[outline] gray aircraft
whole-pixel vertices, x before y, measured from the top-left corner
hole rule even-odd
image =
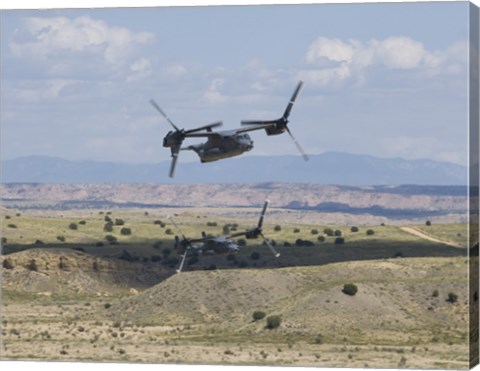
[[[239,251],[240,246],[234,241],[232,239],[237,237],[244,236],[248,239],[255,239],[261,236],[266,244],[271,250],[275,257],[279,257],[280,255],[266,238],[263,234],[263,230],[262,228],[264,219],[269,202],[269,200],[266,200],[263,207],[257,226],[242,232],[238,232],[230,234],[215,237],[211,236],[202,235],[202,238],[196,239],[187,238],[180,230],[180,229],[173,219],[169,218],[176,229],[178,234],[182,236],[181,240],[177,235],[175,238],[175,247],[177,248],[183,249],[183,255],[178,269],[177,270],[178,273],[182,271],[187,255],[191,250],[195,251],[199,254],[214,254],[235,253]]]
[[[163,140],[163,147],[170,148],[172,160],[169,175],[170,177],[174,177],[178,157],[181,150],[192,150],[197,153],[202,163],[210,162],[240,155],[252,149],[255,144],[247,132],[264,129],[268,135],[277,135],[287,131],[291,137],[305,160],[308,160],[308,157],[290,131],[287,125],[291,109],[303,84],[300,80],[292,96],[283,115],[280,119],[265,121],[242,121],[243,127],[231,130],[213,131],[212,129],[222,126],[223,122],[217,122],[197,128],[188,130],[178,128],[170,119],[154,100],[150,100],[151,105],[170,123],[174,130],[167,133]],[[183,141],[187,138],[194,138],[196,137],[206,137],[207,141],[199,144],[182,147]]]
[[[171,149],[171,154],[172,160],[169,175],[172,179],[174,176],[178,157],[181,150],[192,150],[197,153],[202,163],[215,161],[226,158],[237,156],[253,148],[253,141],[246,132],[264,129],[261,125],[254,127],[220,131],[212,131],[212,129],[224,125],[221,121],[197,128],[188,130],[180,129],[173,123],[153,99],[149,101],[153,107],[157,109],[171,125],[175,131],[169,131],[163,140],[163,146]],[[182,147],[183,141],[187,138],[194,138],[196,137],[206,137],[207,141],[199,144]]]

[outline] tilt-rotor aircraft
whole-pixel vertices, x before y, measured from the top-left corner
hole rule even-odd
[[[291,133],[287,125],[291,109],[303,84],[300,80],[292,96],[282,117],[276,120],[264,121],[242,121],[243,127],[231,130],[213,131],[212,129],[222,126],[223,122],[217,122],[197,128],[187,130],[178,128],[152,98],[150,101],[151,105],[164,117],[174,130],[167,133],[163,140],[163,147],[170,148],[172,160],[169,173],[170,178],[174,177],[178,157],[181,150],[192,150],[197,153],[202,163],[210,162],[240,155],[245,152],[250,151],[253,147],[253,141],[250,137],[247,132],[264,129],[268,135],[277,135],[287,131],[293,140],[305,160],[309,160],[307,156]],[[196,137],[206,137],[207,141],[199,144],[182,147],[183,141],[187,138],[194,138]]]
[[[177,272],[180,273],[182,271],[187,255],[191,249],[200,254],[211,254],[234,253],[238,252],[240,247],[236,242],[231,240],[232,239],[237,237],[244,236],[248,239],[255,239],[261,236],[266,244],[271,250],[275,257],[279,257],[280,255],[266,238],[263,233],[263,229],[262,228],[264,219],[269,202],[269,200],[266,200],[263,207],[257,226],[243,232],[239,232],[215,237],[205,236],[198,239],[191,239],[186,237],[180,230],[174,220],[169,218],[176,229],[178,234],[182,236],[182,240],[176,235],[175,242],[176,248],[181,248],[184,252]]]

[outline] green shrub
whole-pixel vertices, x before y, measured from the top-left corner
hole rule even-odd
[[[456,302],[457,302],[458,298],[458,296],[454,293],[450,292],[448,295],[448,297],[446,301],[452,303],[452,304]]]
[[[86,221],[84,220],[82,220],[78,222],[78,224],[83,225],[87,224],[86,223]]]
[[[335,230],[334,233],[334,235],[338,237],[338,236],[342,236],[342,234],[341,230]]]
[[[3,268],[8,269],[12,269],[14,268],[13,264],[10,259],[6,258],[3,262]]]
[[[107,222],[112,222],[113,223],[112,219],[107,215],[104,217],[104,221]]]
[[[291,245],[292,244],[288,241],[284,241],[284,246],[286,247],[290,247]]]
[[[27,270],[28,269],[32,271],[38,271],[38,267],[35,259],[32,259],[27,266]]]
[[[431,226],[431,221],[429,220],[426,221],[426,226]]]
[[[104,226],[103,230],[106,232],[112,232],[113,230],[113,223],[111,222],[107,222]]]
[[[366,231],[366,235],[374,235],[375,231],[371,229],[369,229]]]
[[[346,283],[345,285],[344,283],[344,287],[342,291],[342,292],[348,295],[353,296],[357,293],[358,289],[356,285],[351,283]]]
[[[111,235],[106,235],[105,238],[106,242],[107,241],[111,244],[113,244],[117,243],[117,238],[115,236]]]
[[[78,229],[78,225],[75,223],[70,223],[68,227],[70,227],[68,228],[72,230],[76,230]]]
[[[124,220],[123,219],[119,219],[115,218],[115,222],[114,224],[118,226],[121,226],[125,224]]]
[[[300,231],[300,229],[298,228],[294,228],[293,231],[293,233],[299,233]]]
[[[258,260],[260,258],[260,254],[259,253],[254,251],[254,252],[251,253],[250,258],[253,260]]]
[[[218,225],[218,223],[216,222],[207,222],[206,225],[210,227],[214,227]]]
[[[225,234],[229,234],[230,232],[230,226],[231,225],[227,224],[223,226],[223,233]]]
[[[334,244],[344,244],[345,240],[344,237],[336,237],[334,241]]]
[[[257,321],[263,319],[266,315],[266,313],[262,311],[256,311],[254,312],[253,312],[252,316],[254,321]]]
[[[359,230],[359,228],[355,226],[352,226],[350,230],[352,231],[350,232],[358,232]]]
[[[60,235],[56,237],[57,240],[61,242],[65,242],[65,240],[66,240],[64,236]]]
[[[7,227],[9,228],[16,229],[17,227],[17,225],[13,224],[8,224]]]
[[[315,235],[319,233],[317,229],[312,229],[311,232],[311,234]]]
[[[323,232],[328,236],[332,236],[334,235],[334,231],[330,228],[325,228]]]
[[[123,227],[120,231],[121,234],[124,235],[131,235],[131,233],[132,233],[130,228]]]
[[[237,240],[238,245],[243,247],[247,245],[247,241],[246,240],[242,238],[242,239]]]
[[[173,235],[173,233],[172,229],[168,228],[165,230],[165,234],[169,235]]]
[[[267,325],[265,326],[269,329],[274,329],[279,327],[282,321],[281,317],[278,315],[274,315],[267,317],[266,322],[267,320]]]
[[[45,243],[41,240],[36,240],[34,244],[37,245],[42,245]]]
[[[433,291],[432,296],[433,297],[438,297],[439,296],[439,292],[437,289]]]
[[[282,230],[282,227],[280,225],[276,225],[274,228],[274,231],[278,231],[277,232]]]
[[[321,242],[324,242],[325,241],[325,237],[322,235],[321,235],[317,237],[317,240]]]

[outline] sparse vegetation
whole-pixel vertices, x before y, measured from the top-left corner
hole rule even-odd
[[[315,235],[319,233],[320,232],[316,229],[312,229],[311,232],[312,235]]]
[[[5,260],[4,258],[3,264],[3,268],[8,269],[12,269],[14,268],[13,264],[10,259],[6,258]]]
[[[320,242],[324,242],[325,241],[325,237],[322,235],[321,235],[317,237],[317,240]]]
[[[293,233],[300,233],[300,229],[298,228],[294,228],[293,231]]]
[[[38,267],[35,259],[32,259],[27,266],[27,270],[28,269],[31,271],[38,271]]]
[[[257,311],[253,312],[252,316],[254,321],[257,321],[262,319],[265,318],[266,314],[265,312],[261,311]]]
[[[82,220],[77,223],[80,225],[86,225],[86,221],[84,220]]]
[[[124,235],[131,235],[132,233],[131,229],[126,227],[123,227],[120,231],[121,234]]]
[[[366,235],[374,235],[375,231],[371,229],[369,229],[366,231]]]
[[[165,230],[165,234],[169,235],[173,235],[174,234],[172,229],[168,228]]]
[[[214,227],[218,226],[218,223],[216,222],[207,222],[206,225],[210,227]]]
[[[336,237],[334,241],[334,244],[338,245],[340,244],[344,244],[345,242],[345,238],[343,237]]]
[[[68,228],[72,230],[77,230],[78,228],[78,227],[77,223],[73,223],[73,222],[69,224]]]
[[[342,236],[342,234],[341,230],[335,230],[334,235],[338,237],[338,236]]]
[[[279,327],[282,321],[281,317],[278,315],[273,315],[268,317],[267,317],[266,321],[267,323],[266,327],[269,329],[274,329]]]
[[[121,226],[125,224],[125,221],[124,220],[119,218],[115,218],[115,223],[113,223],[117,226]]]
[[[351,230],[352,233],[355,233],[359,231],[359,228],[356,226],[352,226],[350,230]]]
[[[446,301],[452,303],[452,304],[456,302],[457,302],[458,298],[458,297],[455,293],[451,292],[447,294],[449,295],[448,296]]]
[[[358,289],[356,285],[351,283],[345,283],[342,292],[348,295],[353,296],[357,293]]]
[[[330,237],[334,235],[334,233],[333,229],[329,228],[325,228],[324,231],[323,231],[325,235],[330,236]]]
[[[430,220],[427,220],[425,224],[427,225],[425,226],[431,226],[432,224]]]
[[[280,225],[276,225],[274,228],[274,231],[278,232],[282,230],[282,227]]]
[[[57,240],[61,242],[65,242],[66,240],[65,236],[61,235],[60,235],[56,237]]]
[[[17,225],[12,223],[11,223],[6,226],[9,228],[16,229],[17,227]]]
[[[435,289],[432,294],[432,297],[438,297],[439,295],[439,291],[436,289]]]
[[[111,244],[116,244],[117,242],[117,238],[115,236],[111,235],[106,235],[105,238],[106,242],[107,241]]]

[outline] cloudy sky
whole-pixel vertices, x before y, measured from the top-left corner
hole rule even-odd
[[[312,154],[334,151],[411,159],[425,158],[467,165],[468,53],[468,2],[453,3],[345,4],[213,7],[50,10],[10,10],[1,12],[1,74],[1,147],[3,160],[32,155],[56,156],[72,160],[95,160],[140,163],[170,160],[169,150],[162,147],[162,139],[170,127],[147,102],[153,97],[179,127],[191,128],[223,119],[225,130],[238,127],[241,119],[272,119],[281,116],[297,82],[302,79],[305,84],[291,115],[290,128],[307,152]],[[263,132],[253,132],[255,147],[248,155],[298,154],[288,135],[267,137]],[[182,153],[181,161],[197,161],[194,153]],[[189,139],[184,144],[195,144],[199,139]]]

